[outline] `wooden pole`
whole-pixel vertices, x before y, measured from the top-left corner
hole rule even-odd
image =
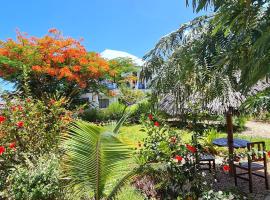
[[[227,135],[228,133],[227,138],[228,142],[229,158],[230,174],[231,175],[233,175],[233,155],[234,151],[233,142],[233,123],[232,119],[233,113],[233,109],[231,106],[227,112],[226,116],[227,128]]]

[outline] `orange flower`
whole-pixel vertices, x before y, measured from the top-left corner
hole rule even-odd
[[[65,60],[64,56],[53,56],[52,59],[54,62],[63,63]]]
[[[81,70],[81,66],[76,65],[74,66],[73,67],[73,71],[77,72]]]
[[[80,84],[79,82],[79,86],[82,88],[86,88],[86,83],[82,82]]]
[[[49,68],[46,70],[47,74],[49,74],[51,76],[56,76],[57,72],[55,69]]]
[[[32,66],[32,70],[37,72],[41,72],[42,70],[42,68],[38,65],[34,65],[36,66]]]
[[[88,60],[85,58],[81,58],[79,61],[81,65],[85,65],[88,64]]]

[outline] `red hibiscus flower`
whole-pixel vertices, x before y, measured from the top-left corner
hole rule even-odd
[[[16,145],[16,142],[13,142],[9,144],[9,148],[14,149],[15,149]]]
[[[18,105],[17,108],[20,112],[21,111],[23,110],[22,106]]]
[[[159,122],[156,121],[154,124],[154,126],[159,127],[160,126]]]
[[[18,121],[16,125],[20,128],[22,128],[24,126],[24,122],[23,121],[19,121],[19,123]]]
[[[228,165],[224,165],[223,168],[224,171],[229,171],[230,170],[230,166]]]
[[[0,146],[0,155],[2,155],[5,151],[5,147],[4,146]]]
[[[177,160],[177,162],[181,162],[183,158],[181,156],[177,155],[175,156],[175,160]]]
[[[0,123],[1,123],[5,122],[6,118],[5,116],[0,116]]]
[[[153,121],[151,120],[153,120],[153,115],[151,114],[148,115],[149,120]]]
[[[192,146],[187,144],[186,147],[191,153],[193,153],[197,152],[197,151],[196,147]]]

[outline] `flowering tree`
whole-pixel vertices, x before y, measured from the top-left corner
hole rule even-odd
[[[100,79],[108,75],[109,75],[109,64],[95,52],[88,53],[80,41],[68,37],[64,37],[57,29],[50,29],[48,34],[40,38],[34,37],[30,37],[17,31],[17,40],[8,39],[7,41],[0,41],[0,77],[6,80],[16,83],[19,88],[26,90],[23,86],[27,83],[29,91],[36,96],[40,97],[46,92],[54,92],[57,90],[64,94],[68,95],[73,91],[89,88],[96,88]]]

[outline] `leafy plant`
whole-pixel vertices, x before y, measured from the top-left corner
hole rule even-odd
[[[30,97],[26,98],[12,97],[4,96],[5,105],[1,112],[0,116],[2,120],[0,124],[0,129],[1,135],[0,139],[1,143],[16,142],[17,147],[24,153],[31,153],[34,155],[46,153],[51,152],[58,149],[58,147],[60,140],[60,135],[66,131],[66,125],[72,121],[72,112],[65,109],[66,102],[66,98],[54,99],[49,99],[46,103],[40,100],[36,100]]]
[[[89,197],[93,196],[94,200],[107,199],[113,199],[121,188],[137,171],[137,168],[129,173],[119,181],[109,195],[106,195],[104,191],[108,180],[115,172],[115,171],[121,162],[130,156],[130,149],[120,141],[116,136],[122,124],[127,117],[125,114],[112,130],[108,130],[102,127],[91,124],[87,122],[81,121],[74,122],[69,128],[69,134],[64,137],[64,147],[66,151],[66,154],[64,158],[63,165],[64,173],[69,180],[69,187],[73,190],[76,195]]]
[[[177,199],[177,197],[188,198],[197,198],[204,188],[202,176],[198,162],[198,155],[201,150],[194,136],[193,144],[184,144],[181,140],[181,136],[167,126],[155,115],[150,114],[142,119],[144,127],[143,129],[148,135],[148,137],[144,139],[138,150],[138,162],[150,167],[152,172],[153,173],[147,174],[154,179],[150,184],[154,183],[158,192],[158,195],[165,199]],[[159,174],[159,177],[155,177],[154,174]],[[139,185],[140,181],[136,181]]]
[[[61,199],[64,195],[62,192],[61,186],[59,166],[59,159],[53,155],[41,157],[33,162],[29,160],[26,161],[26,164],[22,165],[17,165],[14,170],[11,171],[8,177],[7,182],[7,188],[4,192],[2,197],[6,197],[7,199],[18,200],[34,200]]]

